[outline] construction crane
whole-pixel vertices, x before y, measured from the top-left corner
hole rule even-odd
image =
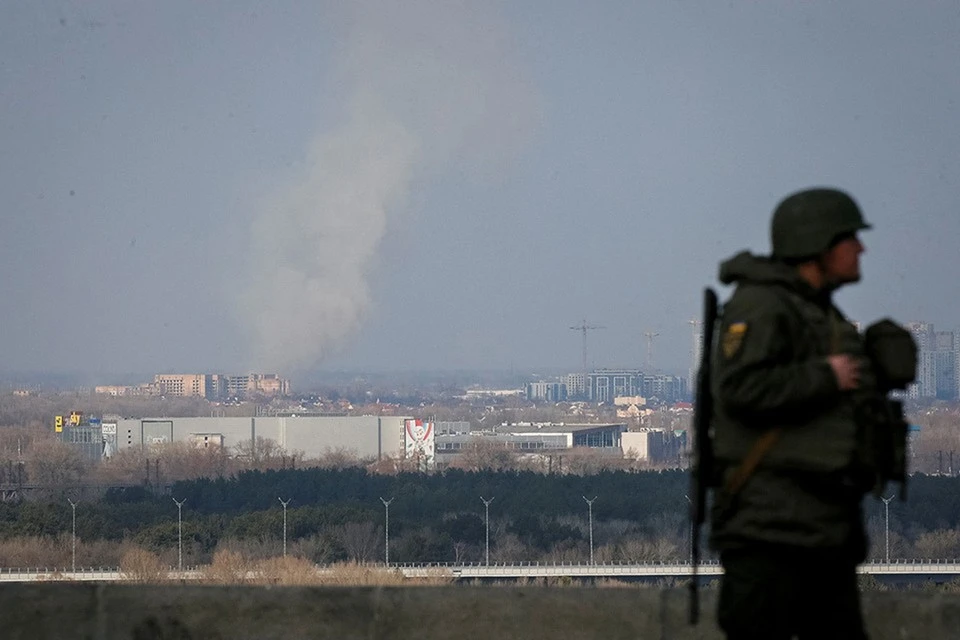
[[[603,329],[606,327],[593,325],[588,325],[585,319],[581,322],[581,325],[568,327],[570,328],[568,329],[580,331],[582,334],[582,349],[583,371],[585,376],[587,372],[587,331],[592,330]]]

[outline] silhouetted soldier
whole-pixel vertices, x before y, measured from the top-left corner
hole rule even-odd
[[[720,280],[737,288],[722,310],[712,364],[712,426],[714,502],[711,513],[711,546],[719,551],[724,570],[718,610],[718,622],[730,639],[865,639],[855,567],[866,558],[867,545],[860,502],[868,491],[880,491],[888,480],[904,481],[905,425],[899,405],[887,400],[886,393],[913,380],[917,350],[908,332],[887,319],[875,324],[862,337],[831,301],[834,290],[859,280],[863,245],[857,233],[869,227],[852,197],[835,189],[811,189],[792,194],[778,205],[772,219],[772,257],[761,257],[742,252],[720,265]]]

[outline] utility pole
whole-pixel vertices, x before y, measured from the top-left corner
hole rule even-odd
[[[649,374],[653,372],[653,340],[661,334],[650,331],[643,334],[646,338],[647,345],[646,364]]]
[[[889,532],[889,503],[893,498],[893,496],[881,498],[885,505],[885,561],[888,565],[890,562]]]
[[[76,573],[76,508],[77,504],[73,500],[68,498],[68,501],[72,508],[72,572]]]
[[[287,506],[292,499],[288,499],[285,501],[278,497],[278,499],[282,505],[283,509],[283,557],[286,557],[287,553]]]
[[[592,504],[597,498],[595,495],[593,499],[588,499],[584,496],[582,496],[584,501],[588,504],[589,524],[589,551],[590,565],[594,565],[594,552],[593,531]]]
[[[174,498],[173,499],[178,508],[178,570],[180,574],[180,578],[182,579],[183,564],[182,563],[182,507],[185,502],[185,499],[178,501]]]
[[[381,502],[385,505],[385,563],[389,567],[389,505],[395,499],[386,500],[380,497]]]
[[[481,496],[479,496],[485,507],[486,542],[485,547],[485,563],[488,567],[489,565],[489,505],[494,501],[495,497],[491,497],[488,501]]]
[[[585,319],[581,322],[581,325],[568,327],[572,330],[576,330],[582,332],[582,367],[584,375],[586,376],[588,367],[587,352],[587,331],[592,330],[604,329],[606,327],[593,325],[588,325]]]

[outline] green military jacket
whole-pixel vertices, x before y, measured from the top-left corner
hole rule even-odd
[[[712,517],[711,541],[718,550],[760,542],[811,547],[850,548],[857,556],[866,552],[860,506],[865,487],[858,477],[858,427],[855,418],[856,394],[869,392],[876,384],[867,362],[861,369],[861,389],[842,393],[826,357],[841,352],[865,359],[863,343],[857,330],[832,303],[829,292],[816,292],[792,267],[771,259],[740,253],[721,265],[720,280],[726,284],[736,284],[735,292],[723,308],[713,362],[714,413],[712,423],[715,456],[721,475]],[[777,430],[776,438],[735,495],[725,495],[723,486],[765,432]]]

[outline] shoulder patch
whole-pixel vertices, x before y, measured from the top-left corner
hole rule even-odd
[[[724,357],[728,359],[732,358],[739,350],[742,345],[748,327],[746,322],[735,322],[728,326],[722,337],[721,346]]]

